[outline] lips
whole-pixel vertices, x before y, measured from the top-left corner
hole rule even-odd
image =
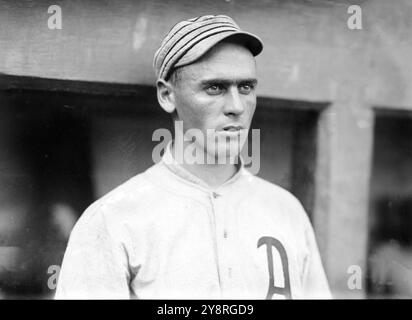
[[[223,127],[220,131],[232,132],[236,132],[240,131],[245,128],[241,125],[237,125],[233,124],[234,125],[227,125]]]

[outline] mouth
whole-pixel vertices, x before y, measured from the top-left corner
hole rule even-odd
[[[241,130],[246,129],[242,126],[240,125],[228,125],[224,127],[220,130],[222,131],[229,132],[240,132]]]

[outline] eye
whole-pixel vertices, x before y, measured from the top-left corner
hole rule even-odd
[[[217,84],[213,84],[206,87],[206,92],[210,95],[216,95],[221,94],[224,89],[223,85]]]
[[[246,84],[248,83],[239,85],[239,92],[243,94],[249,94],[255,87],[255,85],[251,84]]]

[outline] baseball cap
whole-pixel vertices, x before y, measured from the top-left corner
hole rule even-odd
[[[251,33],[243,31],[229,16],[223,15],[206,15],[179,22],[168,32],[154,56],[153,65],[156,73],[157,79],[163,79],[167,80],[174,68],[180,67],[194,62],[204,55],[210,49],[222,40],[230,38],[243,45],[250,50],[255,57],[263,50],[263,44],[259,37]]]

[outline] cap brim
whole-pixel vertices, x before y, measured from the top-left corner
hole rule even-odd
[[[263,44],[259,37],[247,32],[241,31],[229,31],[227,32],[223,32],[209,37],[205,39],[198,43],[194,46],[176,63],[174,67],[179,67],[190,64],[194,62],[200,58],[208,51],[218,43],[226,39],[234,40],[233,41],[245,46],[255,57],[260,54],[263,49]]]

